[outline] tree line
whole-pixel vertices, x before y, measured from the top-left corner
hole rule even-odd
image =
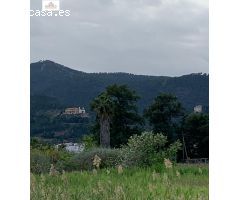
[[[150,106],[146,107],[142,116],[138,111],[137,102],[140,98],[135,91],[131,89],[126,85],[119,85],[115,84],[107,87],[105,91],[98,95],[91,103],[91,108],[96,114],[96,119],[92,131],[93,134],[102,147],[111,148],[117,148],[127,143],[128,139],[133,135],[142,133],[143,131],[150,130],[155,134],[160,133],[167,136],[169,143],[179,140],[183,143],[184,154],[179,155],[180,158],[197,158],[201,157],[208,158],[209,156],[208,150],[209,138],[209,121],[208,114],[200,113],[187,113],[180,102],[177,97],[171,94],[161,93],[157,96],[154,99]]]

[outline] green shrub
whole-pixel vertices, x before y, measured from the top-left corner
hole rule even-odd
[[[182,145],[181,143],[178,139],[177,141],[169,145],[170,146],[166,149],[165,158],[168,158],[173,161],[176,161],[177,157],[177,153],[180,149],[181,151]]]
[[[43,173],[48,173],[50,168],[51,161],[50,156],[49,156],[44,152],[40,150],[36,149],[31,149],[30,160],[30,169],[32,173],[40,174]]]
[[[62,170],[68,171],[89,170],[94,169],[93,163],[93,159],[95,155],[101,158],[100,168],[111,168],[116,166],[120,164],[129,167],[135,167],[158,166],[159,170],[161,170],[164,158],[168,158],[174,161],[177,151],[181,148],[181,143],[178,141],[172,144],[167,145],[167,137],[161,134],[154,134],[151,132],[145,132],[140,135],[135,135],[131,137],[126,145],[119,149],[91,148],[87,150],[77,154],[72,153],[68,152],[63,149],[58,149],[58,150],[51,146],[46,147],[38,146],[31,148],[31,172],[38,174],[44,173],[48,173],[52,163],[57,171],[62,172]]]
[[[67,171],[71,171],[75,169],[76,168],[74,164],[75,163],[70,162],[70,161],[74,154],[66,151],[66,150],[60,148],[56,149],[52,146],[44,146],[40,145],[42,146],[31,146],[30,152],[31,157],[30,168],[32,173],[40,174],[43,173],[48,173],[50,168],[50,165],[53,164],[56,170],[60,172],[63,170]]]
[[[82,137],[82,141],[84,145],[84,149],[87,150],[94,148],[96,148],[97,144],[97,140],[96,142],[94,135],[90,134],[89,135],[85,135]]]
[[[167,147],[167,137],[162,134],[156,133],[158,134],[155,134],[151,132],[144,132],[140,135],[135,135],[129,138],[127,145],[123,146],[122,148],[123,164],[126,166],[138,166],[142,167],[149,166],[159,163],[162,163],[164,158],[168,158],[172,160],[176,159],[176,154],[179,149],[180,149],[181,145],[182,144],[178,141],[172,144]]]
[[[54,161],[56,162],[52,162],[54,165],[57,171],[62,172],[63,170],[66,171],[72,171],[76,169],[76,167],[75,163],[71,162],[72,157],[76,154],[68,152],[65,150],[57,150],[58,154],[56,155],[58,155],[57,160]]]
[[[90,150],[84,151],[76,155],[72,158],[71,163],[74,163],[76,167],[76,170],[89,170],[93,169],[93,159],[95,155],[98,155],[101,159],[100,169],[101,168],[115,167],[115,166],[121,163],[121,154],[119,149],[112,149],[100,148],[96,148]]]

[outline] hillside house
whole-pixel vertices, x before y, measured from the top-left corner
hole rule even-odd
[[[77,107],[69,107],[71,108],[66,108],[64,112],[64,114],[70,115],[85,114],[86,114],[86,112],[84,108],[83,106],[83,108]]]

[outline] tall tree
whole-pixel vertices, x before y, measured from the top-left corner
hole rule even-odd
[[[122,145],[122,144],[126,144],[130,136],[134,134],[140,134],[142,130],[143,121],[142,117],[138,114],[138,110],[136,104],[139,98],[140,98],[136,93],[136,92],[132,90],[126,85],[119,85],[113,84],[115,85],[108,86],[106,89],[107,94],[112,97],[115,106],[114,107],[114,112],[112,117],[111,126],[111,143],[113,147],[118,147]]]
[[[184,137],[186,148],[187,153],[189,158],[208,158],[209,156],[209,118],[207,114],[199,113],[192,113],[186,116],[185,115],[182,125],[182,132]]]
[[[162,93],[154,99],[154,102],[145,110],[144,115],[149,121],[149,124],[153,127],[153,131],[156,133],[160,133],[160,132],[164,134],[168,137],[170,141],[174,139],[175,133],[177,126],[177,118],[181,116],[183,112],[183,109],[180,102],[178,101],[177,97],[170,94],[164,94]]]
[[[110,139],[112,147],[118,147],[126,143],[128,139],[131,135],[141,133],[141,127],[143,123],[143,119],[138,113],[136,103],[139,98],[134,91],[130,90],[126,85],[118,85],[114,84],[106,88],[105,94],[111,99],[111,106],[110,111],[111,109],[110,132]],[[101,115],[97,114],[96,122],[93,131],[95,135],[99,133],[99,128],[101,131],[101,124],[99,118]]]
[[[100,145],[103,147],[109,148],[110,146],[110,120],[113,112],[114,106],[113,102],[110,96],[105,92],[104,92],[94,99],[92,103],[91,104],[91,108],[96,112],[98,121],[99,121],[100,127]]]

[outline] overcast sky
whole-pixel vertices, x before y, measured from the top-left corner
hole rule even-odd
[[[48,59],[72,68],[87,72],[127,72],[136,74],[159,75],[166,75],[175,76],[197,72],[204,72],[208,73],[209,57],[208,30],[208,0],[60,0],[60,8],[63,10],[71,10],[71,16],[67,17],[31,17],[31,62]],[[31,9],[36,9],[41,10],[41,0],[31,0]]]

